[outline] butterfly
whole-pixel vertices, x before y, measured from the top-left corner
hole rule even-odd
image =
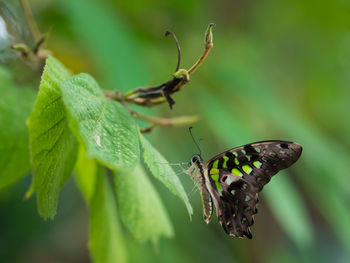
[[[189,168],[186,172],[197,182],[200,190],[203,206],[204,221],[208,224],[212,216],[214,203],[218,219],[222,227],[229,236],[253,238],[249,227],[254,224],[254,215],[258,212],[257,205],[259,200],[258,194],[266,184],[270,181],[271,177],[283,169],[287,168],[296,162],[299,158],[303,149],[298,143],[285,141],[271,140],[252,143],[231,149],[220,154],[203,164],[202,156],[197,154],[192,157]]]

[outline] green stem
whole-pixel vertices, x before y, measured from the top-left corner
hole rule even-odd
[[[32,13],[31,9],[27,0],[20,0],[21,4],[24,11],[25,17],[29,27],[31,33],[35,41],[36,42],[40,41],[41,35],[40,31],[36,23]]]
[[[213,28],[215,24],[213,23],[210,23],[206,32],[205,41],[205,49],[202,55],[201,56],[193,66],[188,70],[188,74],[191,74],[195,72],[200,65],[201,65],[208,55],[213,46],[213,41],[212,28]]]

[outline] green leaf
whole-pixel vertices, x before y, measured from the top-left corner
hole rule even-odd
[[[182,199],[186,206],[188,212],[191,218],[193,210],[186,193],[180,181],[175,172],[165,159],[151,144],[145,137],[140,134],[140,141],[143,148],[143,157],[144,161],[154,176],[159,180],[173,193]]]
[[[1,98],[0,103],[0,183],[0,189],[10,185],[25,176],[30,170],[30,156],[28,146],[28,131],[25,122],[33,106],[35,99],[35,93],[34,91],[24,87],[16,87],[9,73],[4,69],[0,67],[0,94]]]
[[[86,151],[84,146],[80,144],[79,152],[76,164],[74,169],[76,181],[87,203],[90,204],[92,198],[94,193],[95,188],[98,165],[95,159],[90,159],[86,158]]]
[[[115,169],[131,168],[135,166],[139,159],[139,146],[136,126],[134,120],[124,107],[118,102],[109,100],[105,98],[103,93],[94,79],[90,76],[86,74],[80,74],[73,77],[61,85],[63,100],[71,116],[71,127],[81,139],[87,148],[87,157],[91,158],[95,158],[110,168]]]
[[[113,190],[103,171],[103,167],[99,167],[97,177],[96,188],[91,202],[90,217],[89,242],[90,251],[93,262],[113,263],[118,262],[122,263],[127,261],[127,256],[123,237],[118,217],[116,202],[115,198],[113,194]]]
[[[36,192],[38,208],[40,215],[45,218],[53,218],[56,213],[59,191],[70,175],[75,164],[77,149],[77,143],[73,134],[69,129],[67,117],[61,97],[61,93],[59,87],[59,83],[70,77],[70,74],[61,63],[52,57],[48,57],[40,85],[37,99],[35,103],[34,109],[28,120],[28,124],[30,140],[31,159],[33,167],[34,188]]]
[[[122,172],[115,172],[115,186],[120,215],[123,223],[135,238],[140,241],[150,240],[154,243],[156,243],[160,236],[171,237],[173,236],[173,229],[163,205],[156,191],[144,172],[144,171],[140,165],[137,165],[134,171]]]

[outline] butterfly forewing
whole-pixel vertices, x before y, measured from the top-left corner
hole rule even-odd
[[[235,148],[225,152],[215,157],[203,165],[208,182],[206,185],[216,207],[218,218],[226,233],[240,237],[244,235],[251,238],[249,226],[253,224],[253,215],[257,212],[258,192],[262,190],[263,186],[270,181],[271,177],[279,171],[288,167],[294,163],[300,156],[302,149],[300,145],[292,142],[278,141],[264,141],[250,144]]]
[[[261,191],[264,185],[270,181],[271,177],[281,170],[287,168],[295,162],[300,156],[302,149],[300,145],[294,142],[278,141],[265,141],[261,142],[258,142],[234,148],[219,155],[210,160],[204,165],[208,170],[210,175],[211,169],[223,170],[234,174],[245,179],[255,187],[257,192]]]

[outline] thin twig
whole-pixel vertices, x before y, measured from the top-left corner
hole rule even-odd
[[[175,41],[178,53],[178,58],[177,65],[175,71],[176,73],[179,69],[181,60],[181,51],[179,43],[175,34],[176,33],[174,33],[171,31],[166,31],[165,34],[165,36],[169,36],[167,35],[171,34]]]
[[[174,126],[178,126],[187,125],[191,123],[195,122],[199,120],[199,116],[184,116],[172,118],[161,118],[142,114],[134,111],[124,102],[125,103],[123,103],[126,108],[131,114],[131,115],[140,120],[142,120],[153,124],[167,127]]]
[[[34,18],[29,4],[27,0],[20,0],[22,7],[24,11],[25,17],[29,27],[31,33],[33,38],[36,43],[40,40],[41,36],[40,30],[39,29],[36,23]]]
[[[188,84],[190,80],[190,74],[194,73],[203,62],[205,60],[213,46],[213,38],[212,29],[214,25],[213,23],[209,24],[209,25],[205,35],[205,47],[204,51],[201,56],[193,66],[189,70],[183,69],[178,69],[180,64],[180,47],[176,38],[175,34],[169,31],[166,32],[166,36],[170,34],[174,37],[176,44],[178,48],[178,61],[176,71],[173,75],[172,73],[173,79],[170,80],[157,86],[146,88],[137,88],[126,93],[123,97],[128,102],[148,107],[151,107],[163,103],[167,101],[171,109],[175,101],[171,97],[171,95],[181,90],[184,86]],[[117,96],[116,99],[120,101],[120,97]],[[113,94],[107,94],[109,95],[114,96]]]
[[[152,131],[157,125],[153,123],[148,127],[144,128],[140,128],[140,132],[143,133],[148,133]]]
[[[176,126],[181,126],[190,124],[199,120],[199,116],[184,116],[172,118],[161,118],[152,116],[144,115],[139,113],[133,112],[132,114],[135,118],[152,123],[158,125],[167,127]]]
[[[213,23],[211,23],[208,27],[206,34],[205,41],[205,49],[202,55],[194,65],[188,70],[188,74],[191,74],[195,72],[196,70],[203,62],[208,55],[213,46],[213,41],[212,28],[216,25]]]
[[[156,126],[166,126],[164,127],[180,126],[187,125],[195,122],[199,120],[199,116],[184,116],[172,118],[162,118],[146,115],[136,112],[129,107],[128,102],[121,93],[114,91],[103,90],[106,97],[110,99],[119,101],[129,112],[132,116],[140,120],[145,121],[151,123],[151,125],[145,129],[141,129],[141,132],[145,133],[148,132],[152,131]]]

